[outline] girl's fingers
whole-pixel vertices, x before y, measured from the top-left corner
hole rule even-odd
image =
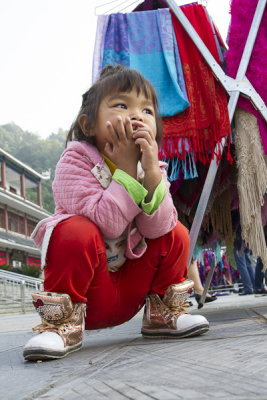
[[[142,152],[149,147],[149,145],[146,139],[142,138],[139,138],[135,140],[135,144],[140,146],[140,148],[141,152]]]
[[[114,146],[111,144],[107,142],[105,145],[104,150],[104,154],[110,158],[112,155]]]
[[[135,141],[140,138],[144,139],[145,140],[150,144],[148,145],[153,145],[153,144],[155,140],[150,134],[147,130],[139,130],[133,134],[133,138]]]
[[[155,139],[155,138],[150,128],[142,123],[138,123],[140,122],[138,120],[137,124],[135,124],[137,127],[137,129],[135,133],[138,134],[140,132],[146,133],[146,134],[150,136],[151,140],[154,141]]]
[[[125,122],[125,131],[127,139],[129,139],[133,138],[133,129],[131,121],[129,117],[126,117]]]
[[[116,130],[119,140],[123,142],[127,139],[127,135],[124,124],[123,123],[122,119],[119,115],[117,118]]]
[[[115,144],[117,141],[118,143],[119,138],[116,131],[115,130],[111,122],[107,120],[106,125],[109,132],[110,138],[112,143]]]

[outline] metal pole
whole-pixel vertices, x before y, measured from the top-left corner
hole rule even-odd
[[[20,286],[21,302],[21,304],[22,312],[25,313],[25,282],[26,281],[22,280]]]
[[[214,256],[212,264],[207,276],[206,280],[205,281],[204,289],[202,294],[198,305],[198,309],[202,308],[205,302],[206,297],[213,275],[217,262],[216,256],[214,252]]]
[[[5,277],[1,278],[3,279],[3,297],[6,298],[7,296],[7,278]]]

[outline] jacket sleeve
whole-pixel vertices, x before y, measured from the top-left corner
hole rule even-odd
[[[56,212],[62,213],[81,215],[88,218],[97,225],[103,235],[107,238],[115,238],[121,235],[128,225],[141,211],[132,198],[127,192],[123,186],[113,180],[106,189],[102,187],[100,183],[91,172],[94,165],[85,157],[75,151],[70,150],[65,153],[60,160],[57,165],[53,187],[54,195],[56,206]]]
[[[166,193],[161,203],[155,212],[150,215],[147,214],[143,211],[137,215],[136,220],[136,224],[139,231],[143,236],[149,239],[157,238],[169,232],[176,226],[178,217],[177,212],[175,207],[169,190],[170,184],[167,179],[166,171],[164,166],[161,166],[161,171],[166,188]]]

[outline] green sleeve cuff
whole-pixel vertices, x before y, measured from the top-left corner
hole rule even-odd
[[[141,206],[143,210],[146,214],[150,215],[157,210],[163,199],[166,193],[166,186],[162,177],[161,181],[155,190],[152,198],[150,202],[149,203],[145,203],[144,199],[141,203]]]
[[[147,191],[139,182],[123,171],[119,169],[117,169],[114,173],[112,178],[118,183],[123,186],[132,198],[137,205],[141,205],[139,204],[144,200],[147,195]]]

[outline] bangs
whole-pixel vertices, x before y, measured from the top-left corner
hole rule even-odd
[[[129,92],[135,89],[138,96],[141,92],[148,100],[151,100],[156,111],[158,108],[158,103],[157,99],[156,94],[151,84],[135,70],[125,69],[125,70],[105,76],[99,80],[100,90],[101,91],[100,98],[102,98],[112,93]]]

